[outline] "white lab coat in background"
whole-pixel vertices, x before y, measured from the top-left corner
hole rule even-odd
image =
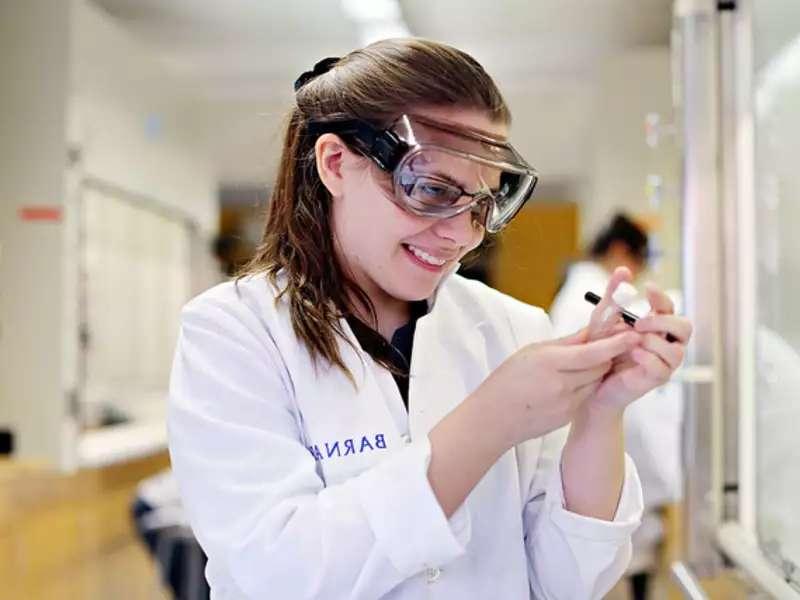
[[[164,470],[139,482],[136,494],[137,499],[146,503],[151,509],[143,518],[142,526],[147,529],[158,529],[178,526],[187,527],[188,525],[182,504],[177,483],[171,469]]]
[[[630,536],[639,524],[642,507],[641,489],[634,465],[627,456],[624,487],[613,523],[565,511],[559,465],[562,436],[557,434],[531,440],[507,452],[491,468],[452,517],[446,520],[426,477],[432,450],[427,435],[431,428],[462,401],[499,363],[523,345],[552,336],[547,314],[473,281],[451,274],[440,287],[429,313],[417,321],[407,413],[392,375],[361,351],[346,322],[342,322],[356,348],[340,342],[342,356],[358,383],[357,389],[340,370],[321,365],[315,371],[308,354],[293,334],[286,301],[275,304],[273,290],[263,278],[250,278],[211,289],[185,306],[172,375],[168,426],[172,464],[192,527],[209,558],[207,574],[215,600],[270,598],[291,599],[512,599],[527,598],[588,600],[602,597],[623,574],[630,558]]]
[[[682,476],[680,443],[683,402],[682,385],[678,382],[671,381],[641,398],[628,407],[625,414],[625,432],[626,450],[635,463],[642,483],[645,508],[641,527],[633,534],[633,557],[628,572],[635,573],[651,569],[656,558],[656,547],[663,536],[662,521],[656,510],[661,506],[678,501],[682,494]],[[564,285],[557,295],[550,310],[555,335],[559,337],[573,333],[588,324],[594,307],[584,299],[585,292],[592,291],[603,297],[610,275],[604,268],[591,261],[574,263],[569,269]],[[644,315],[651,309],[645,300],[627,307],[634,313]],[[668,292],[679,311],[680,299],[676,292]]]

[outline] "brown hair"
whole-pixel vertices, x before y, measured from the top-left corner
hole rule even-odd
[[[348,276],[336,259],[330,217],[331,197],[317,174],[314,146],[316,140],[305,134],[309,119],[360,118],[382,127],[388,126],[400,115],[420,106],[450,106],[485,111],[492,121],[509,124],[510,113],[496,85],[478,62],[462,51],[440,43],[418,39],[382,40],[338,59],[330,70],[304,83],[296,93],[296,103],[289,115],[278,172],[269,203],[267,220],[261,244],[240,275],[266,274],[271,282],[280,289],[278,298],[288,297],[294,332],[305,344],[314,362],[321,358],[349,373],[341,357],[336,336],[346,339],[340,318],[352,313],[349,297],[353,297],[366,308],[375,322],[374,307],[365,293]]]

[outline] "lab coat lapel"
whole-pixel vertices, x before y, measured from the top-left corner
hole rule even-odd
[[[470,323],[445,289],[438,296],[435,305],[429,314],[418,320],[411,366],[409,419],[412,438],[427,434],[433,426],[452,410],[481,383],[487,371],[488,360],[485,341],[484,322]]]

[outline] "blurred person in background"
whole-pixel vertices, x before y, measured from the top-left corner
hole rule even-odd
[[[237,266],[236,264],[238,253],[238,249],[240,242],[237,236],[220,232],[214,239],[212,245],[212,253],[217,260],[221,271],[224,275],[231,277],[235,275]]]
[[[211,594],[203,573],[207,559],[191,533],[182,504],[177,484],[171,469],[168,468],[139,482],[131,509],[135,530],[151,557],[156,561],[163,583],[167,585],[174,600],[207,600]]]
[[[626,267],[631,273],[635,282],[646,269],[648,254],[648,236],[645,230],[624,213],[618,213],[613,217],[608,226],[598,233],[589,248],[588,255],[585,259],[571,264],[549,311],[557,332],[566,330],[574,326],[583,327],[587,324],[592,307],[583,297],[588,290],[602,295],[614,270],[618,267]]]
[[[601,327],[588,327],[555,341],[545,312],[454,273],[462,257],[515,216],[533,191],[537,175],[507,140],[511,115],[493,80],[471,56],[449,46],[419,39],[383,40],[340,58],[325,59],[299,77],[261,247],[241,277],[207,291],[185,306],[172,374],[168,422],[171,460],[191,526],[208,556],[207,575],[214,598],[421,598],[433,591],[442,598],[602,598],[627,569],[631,535],[639,523],[643,499],[635,468],[624,452],[621,418],[628,404],[665,382],[680,363],[692,326],[674,313],[669,298],[653,289],[649,297],[656,313],[628,329],[606,300],[596,310]],[[632,274],[624,268],[613,273],[605,297]],[[567,441],[553,434],[571,422]]]
[[[632,594],[635,600],[644,600],[647,596],[652,573],[657,565],[658,547],[663,537],[663,519],[661,513],[665,505],[679,501],[681,495],[680,430],[682,415],[682,400],[681,383],[669,382],[663,386],[649,393],[626,411],[624,422],[626,450],[634,460],[642,482],[645,507],[642,524],[633,534],[633,556],[628,572]],[[588,258],[569,267],[566,279],[555,299],[550,311],[556,335],[564,335],[585,326],[591,320],[593,307],[583,297],[588,290],[602,295],[616,268],[623,267],[628,268],[637,280],[647,267],[648,237],[646,230],[625,214],[619,213],[597,236],[590,247]],[[645,301],[640,300],[625,306],[636,314],[644,314],[651,309]],[[676,292],[669,292],[674,304],[679,307],[680,295]]]

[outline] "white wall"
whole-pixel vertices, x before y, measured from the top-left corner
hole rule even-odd
[[[174,84],[164,69],[148,51],[86,0],[55,1],[0,2],[0,263],[0,426],[9,425],[16,431],[17,457],[65,464],[76,434],[68,416],[68,396],[77,381],[78,345],[76,242],[76,213],[72,186],[82,172],[172,207],[194,221],[206,236],[217,228],[216,177],[199,140],[199,125],[192,116],[193,95]],[[47,205],[64,211],[58,222],[30,222],[19,219],[19,208],[30,205]],[[72,157],[82,157],[72,166]]]
[[[562,82],[549,82],[545,87],[544,82],[531,81],[503,90],[512,113],[511,138],[514,144],[532,165],[538,169],[544,182],[585,179],[591,165],[592,146],[589,142],[592,133],[592,122],[595,88],[592,81],[580,82],[567,80]]]
[[[62,334],[62,264],[63,224],[56,222],[23,222],[19,217],[20,208],[31,204],[63,208],[68,59],[69,7],[67,3],[44,0],[0,3],[0,187],[0,329],[0,422],[16,426],[23,418],[41,426],[16,439],[19,454],[56,456],[59,450],[59,427],[65,407],[61,386]]]
[[[86,0],[72,0],[72,16],[69,136],[70,145],[81,149],[85,174],[113,182],[126,189],[152,197],[191,216],[206,231],[216,231],[217,223],[216,179],[204,145],[204,124],[194,121],[192,110],[197,103],[190,91],[175,83],[151,51]]]
[[[72,0],[71,74],[68,131],[70,149],[81,158],[74,168],[74,179],[86,178],[112,183],[123,200],[129,193],[156,207],[170,208],[195,224],[206,247],[190,247],[198,253],[189,259],[196,271],[214,261],[210,257],[210,237],[218,227],[217,181],[204,142],[206,124],[193,118],[198,103],[191,90],[180,86],[148,46],[86,0]],[[122,254],[107,255],[104,266],[91,271],[106,280],[105,285],[93,284],[90,289],[109,296],[87,298],[90,347],[87,357],[88,375],[82,396],[84,415],[90,416],[100,404],[111,404],[141,426],[146,422],[164,434],[163,417],[171,356],[178,330],[177,319],[180,306],[199,289],[190,289],[197,279],[180,282],[186,272],[184,258],[173,264],[172,246],[182,246],[179,229],[155,227],[156,221],[136,211],[138,225],[153,222],[152,231],[173,232],[166,238],[148,238],[147,229],[140,230],[135,239],[151,239],[131,256],[123,245],[117,248]],[[136,321],[139,334],[113,325],[116,320]],[[123,277],[114,293],[107,282],[128,269],[132,277]],[[115,455],[126,455],[125,448],[114,447],[115,438],[109,438],[108,450]],[[76,280],[70,297],[78,298],[81,291]],[[171,266],[177,267],[173,278],[162,279]],[[123,364],[103,362],[103,356],[123,360]],[[131,222],[121,228],[132,236]],[[110,209],[113,197],[104,196]],[[116,300],[107,307],[108,297]],[[81,449],[78,460],[85,460]]]
[[[586,192],[581,186],[587,182],[593,156],[591,143],[594,89],[593,82],[581,82],[565,79],[560,81],[541,82],[521,81],[512,86],[501,87],[513,114],[511,140],[524,156],[540,171],[543,187],[555,184],[562,190],[566,181],[574,194],[566,200],[578,200],[578,195]],[[195,117],[198,122],[206,122],[207,146],[220,181],[247,186],[271,183],[280,156],[284,118],[291,106],[291,96],[282,103],[266,103],[255,101],[221,101],[197,108]]]
[[[645,118],[648,113],[660,113],[662,124],[673,124],[672,83],[669,48],[653,47],[633,50],[608,61],[597,75],[597,93],[592,127],[593,153],[591,168],[591,193],[581,204],[583,238],[588,241],[608,220],[615,210],[623,209],[635,215],[647,213],[661,221],[661,228],[657,233],[664,248],[665,258],[656,272],[652,273],[653,279],[667,287],[679,286],[680,243],[680,157],[675,136],[666,135],[656,148],[647,147],[645,136]],[[645,188],[648,174],[660,175],[665,183],[660,208],[650,206]]]

